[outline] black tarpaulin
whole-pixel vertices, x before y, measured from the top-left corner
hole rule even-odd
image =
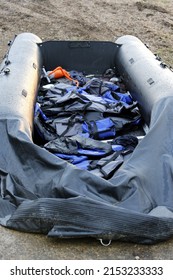
[[[133,152],[110,179],[106,180],[96,176],[85,170],[81,170],[50,153],[46,150],[34,144],[30,136],[30,126],[26,118],[19,114],[0,115],[0,133],[1,137],[0,154],[0,223],[4,226],[21,231],[42,233],[62,238],[79,237],[94,237],[98,239],[119,240],[143,243],[152,243],[167,239],[173,235],[173,189],[172,185],[173,177],[173,132],[172,128],[173,112],[173,96],[160,98],[152,107],[150,126],[149,131],[137,146]]]

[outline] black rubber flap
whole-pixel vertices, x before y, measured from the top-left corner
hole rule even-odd
[[[46,69],[47,70],[51,70],[59,66],[60,66],[67,70],[71,70],[74,69],[78,71],[82,71],[86,74],[95,74],[99,73],[100,74],[104,73],[107,69],[115,67],[115,56],[118,49],[120,46],[112,42],[104,41],[106,42],[98,41],[47,41],[39,44],[40,48],[43,58],[43,63]]]
[[[45,150],[33,144],[27,135],[27,125],[23,119],[0,120],[1,140],[0,156],[1,184],[1,196],[0,205],[1,213],[0,222],[7,227],[28,232],[40,232],[59,237],[72,237],[91,236],[97,238],[116,239],[144,243],[152,243],[163,240],[173,235],[173,216],[172,212],[173,198],[172,178],[173,170],[172,158],[173,154],[172,144],[173,140],[172,119],[173,96],[162,100],[154,106],[152,114],[150,131],[135,149],[132,155],[120,168],[110,180],[106,180],[91,174],[87,171],[78,169],[66,162],[56,157]]]

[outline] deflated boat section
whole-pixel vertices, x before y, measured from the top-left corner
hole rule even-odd
[[[44,148],[34,144],[31,138],[32,123],[36,92],[39,82],[39,72],[41,68],[41,60],[40,55],[44,56],[37,44],[40,40],[33,35],[23,34],[16,37],[8,55],[9,64],[3,63],[1,67],[0,84],[1,91],[0,96],[2,106],[0,123],[1,139],[0,155],[1,159],[0,164],[1,191],[0,204],[0,223],[6,227],[29,232],[39,232],[62,238],[81,237],[89,236],[102,240],[119,240],[143,243],[152,243],[167,239],[173,235],[173,190],[172,186],[173,170],[172,158],[173,154],[172,144],[173,136],[172,124],[173,116],[172,112],[173,102],[173,97],[170,90],[167,96],[165,90],[161,98],[157,98],[155,103],[152,98],[150,109],[145,108],[146,104],[144,100],[144,116],[149,116],[150,122],[149,132],[140,142],[130,156],[120,167],[110,179],[106,180],[93,174],[88,171],[80,169],[52,154]],[[127,72],[131,79],[131,88],[140,87],[139,100],[143,109],[143,98],[150,104],[147,88],[145,90],[146,78],[144,80],[128,68]],[[123,52],[119,51],[123,62],[117,60],[117,64],[120,74],[124,73],[125,62]],[[4,72],[7,66],[10,70],[8,74]],[[152,53],[148,61],[154,59]],[[10,100],[10,95],[12,96],[14,103]],[[166,70],[161,68],[161,73]],[[123,49],[123,41],[120,40]],[[132,57],[135,61],[135,53]],[[154,63],[151,68],[155,68]],[[173,76],[172,71],[169,76]]]

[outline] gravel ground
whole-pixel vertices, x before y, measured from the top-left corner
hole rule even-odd
[[[130,34],[136,36],[149,45],[150,49],[155,53],[158,53],[167,64],[173,65],[173,50],[172,46],[173,38],[173,0],[146,0],[141,1],[129,0],[80,0],[75,1],[65,0],[61,0],[57,1],[53,0],[0,0],[0,58],[2,58],[7,50],[7,44],[9,40],[13,39],[14,35],[24,32],[31,32],[37,35],[44,41],[52,39],[57,40],[102,40],[115,41],[118,37],[126,34]],[[139,245],[128,243],[113,242],[109,247],[104,247],[100,245],[99,241],[91,239],[66,240],[50,239],[42,235],[30,234],[17,232],[0,227],[0,259],[139,259],[173,259],[173,254],[172,250],[173,240],[150,246]]]
[[[0,51],[1,57],[6,51],[7,42],[16,34],[24,32],[31,32],[37,35],[43,40],[55,39],[58,40],[105,40],[114,41],[116,38],[125,34],[130,34],[139,37],[143,42],[148,44],[153,52],[158,52],[165,61],[172,65],[173,61],[172,55],[173,53],[172,45],[173,39],[173,0],[145,0],[141,1],[131,0],[80,0],[75,1],[67,0],[36,0],[0,0],[0,39],[1,37]]]

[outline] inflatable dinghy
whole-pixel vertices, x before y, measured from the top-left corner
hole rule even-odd
[[[15,37],[0,66],[0,125],[1,129],[0,164],[1,193],[0,198],[0,225],[21,231],[42,233],[61,238],[93,237],[100,240],[103,245],[106,239],[109,245],[111,240],[129,241],[150,244],[170,238],[173,234],[173,131],[172,127],[173,113],[173,72],[137,38],[133,36],[122,36],[114,42],[82,41],[52,41],[42,42],[35,34],[24,33]],[[87,170],[79,168],[51,152],[47,149],[45,143],[40,145],[34,140],[35,134],[35,109],[38,102],[38,94],[44,69],[44,79],[49,80],[49,70],[55,69],[58,65],[69,72],[74,69],[80,72],[85,72],[86,77],[92,74],[96,76],[103,75],[108,68],[116,71],[133,99],[132,105],[137,103],[144,123],[147,124],[148,130],[130,154],[124,156],[117,169],[112,173],[106,179]],[[42,112],[45,123],[50,125],[50,119]],[[85,103],[89,96],[84,94],[81,105]],[[45,109],[50,112],[47,100]],[[52,130],[49,130],[46,135],[52,136]],[[91,143],[97,144],[98,140],[92,139]],[[69,98],[76,92],[74,87]],[[75,138],[76,143],[83,145],[79,140]],[[134,107],[130,105],[130,110],[134,112]],[[100,150],[104,142],[98,146]],[[105,145],[110,145],[108,140]],[[117,150],[118,156],[122,156]],[[115,163],[115,157],[111,161]],[[53,140],[57,140],[56,136]],[[109,152],[106,156],[110,156]]]

